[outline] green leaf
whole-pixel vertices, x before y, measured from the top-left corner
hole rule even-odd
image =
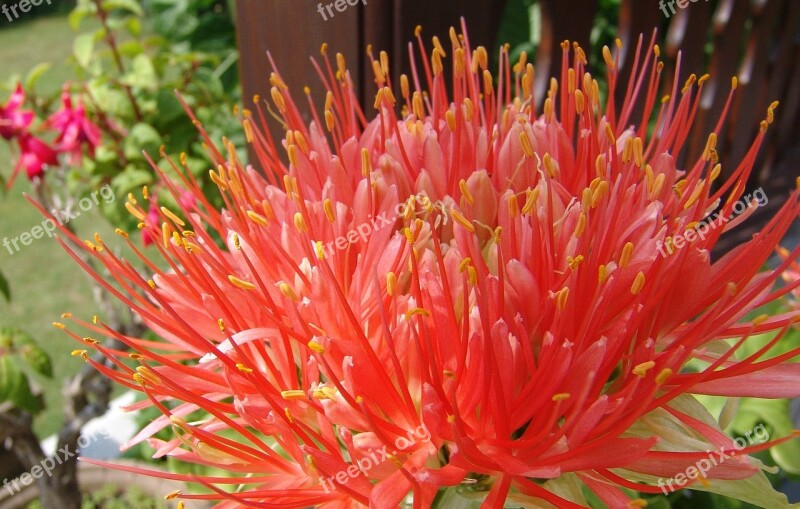
[[[131,17],[126,20],[125,26],[131,36],[138,37],[141,35],[142,28],[142,24],[140,19],[135,17]]]
[[[124,196],[133,191],[138,190],[141,186],[151,184],[153,180],[153,176],[152,172],[136,167],[132,165],[128,165],[123,172],[118,173],[111,181],[112,189],[114,189],[116,195]]]
[[[38,80],[52,65],[48,62],[42,62],[33,67],[27,74],[24,80],[24,86],[25,90],[32,90]]]
[[[139,54],[133,59],[131,68],[121,80],[124,83],[131,86],[149,89],[156,89],[158,85],[157,80],[156,72],[151,60],[146,54]]]
[[[134,14],[141,17],[144,13],[139,3],[135,0],[106,0],[102,2],[102,6],[104,10],[120,9],[125,10]]]
[[[78,63],[81,67],[87,67],[91,61],[94,47],[95,39],[94,34],[88,33],[81,34],[76,37],[73,44],[73,53]]]
[[[142,123],[138,123],[131,128],[124,142],[124,148],[125,156],[130,159],[140,159],[143,150],[151,154],[158,154],[159,149],[164,142],[157,130],[148,124]]]
[[[5,297],[6,301],[11,301],[11,296],[9,284],[3,273],[0,270],[0,293]]]
[[[52,378],[53,374],[53,367],[50,357],[44,349],[34,342],[31,342],[19,348],[19,353],[24,362],[34,371],[48,378]]]
[[[17,359],[13,356],[7,354],[0,357],[0,402],[9,401],[19,408],[35,413],[42,409],[43,405],[42,398],[34,395],[27,378],[18,365]]]
[[[80,2],[76,7],[76,8],[72,10],[68,16],[68,20],[71,28],[74,32],[78,30],[82,21],[87,17],[93,15],[93,4],[87,4]]]

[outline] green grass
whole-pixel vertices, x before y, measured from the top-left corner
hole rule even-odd
[[[37,378],[45,393],[47,409],[36,418],[36,431],[43,437],[59,430],[63,418],[62,389],[64,379],[76,373],[83,365],[82,361],[69,355],[78,345],[64,333],[51,327],[52,322],[60,319],[60,313],[71,310],[76,316],[87,318],[99,312],[93,300],[89,279],[53,239],[43,237],[12,255],[0,245],[0,268],[11,284],[12,300],[9,304],[0,298],[0,326],[15,326],[23,328],[42,344],[53,359],[55,375],[52,380]],[[73,77],[68,59],[71,53],[73,34],[64,16],[40,18],[0,29],[0,62],[4,63],[0,81],[4,83],[16,76],[24,77],[28,69],[41,61],[49,61],[54,64],[37,83],[36,93],[49,94],[59,90],[63,82]],[[22,192],[33,192],[23,172],[13,188],[0,196],[0,243],[4,237],[13,238],[41,223],[43,217],[22,197]],[[97,230],[109,241],[116,237],[108,224],[94,209],[76,218],[73,224],[84,239]],[[16,159],[5,140],[0,140],[0,172],[7,178]],[[0,98],[3,103],[8,91],[1,91]]]

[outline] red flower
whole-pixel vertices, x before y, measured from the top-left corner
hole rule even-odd
[[[29,180],[43,177],[45,166],[58,164],[57,152],[42,140],[26,132],[18,133],[18,142],[20,149],[20,157],[6,187],[11,188],[19,171],[24,167]]]
[[[787,507],[786,498],[773,490],[751,453],[791,437],[738,449],[694,394],[774,398],[800,396],[800,363],[788,363],[800,350],[738,358],[736,352],[756,334],[775,333],[776,342],[800,313],[744,319],[749,312],[781,296],[772,287],[797,250],[777,270],[758,272],[800,209],[797,192],[760,234],[712,264],[709,253],[724,229],[716,228],[665,258],[657,247],[701,221],[718,206],[726,217],[742,193],[775,107],[731,180],[711,186],[719,177],[714,134],[686,168],[678,169],[673,155],[681,152],[706,79],[692,77],[681,93],[659,100],[659,48],[640,43],[625,102],[605,104],[581,49],[565,43],[563,80],[552,80],[542,112],[533,109],[533,67],[523,62],[511,67],[504,47],[497,83],[487,69],[488,53],[452,30],[448,52],[436,38],[430,54],[419,39],[423,68],[390,89],[387,54],[371,62],[378,88],[375,119],[366,120],[343,58],[317,67],[330,89],[323,114],[306,126],[279,74],[271,75],[271,98],[287,129],[284,141],[288,166],[266,128],[263,105],[243,120],[264,175],[239,163],[231,143],[222,154],[202,130],[215,162],[211,177],[223,195],[225,210],[213,209],[186,168],[180,178],[198,202],[179,214],[130,201],[126,208],[145,225],[168,264],[147,263],[155,273],[148,281],[97,239],[84,245],[115,280],[92,275],[134,309],[163,340],[127,337],[100,325],[76,323],[127,343],[140,366],[132,370],[125,353],[105,350],[100,342],[68,329],[69,335],[113,359],[115,369],[94,363],[105,375],[148,396],[137,408],[153,405],[163,413],[132,441],[149,441],[157,455],[227,470],[230,477],[155,474],[213,486],[213,494],[182,497],[222,499],[221,507],[395,507],[412,499],[415,508],[429,507],[437,500],[462,508],[479,499],[488,508],[526,506],[585,507],[588,489],[610,507],[643,506],[624,490],[660,494],[659,481],[677,475],[715,452],[728,458],[704,473],[700,489],[723,493],[736,482],[735,496],[772,507]],[[605,48],[610,97],[616,97],[618,57]],[[443,56],[452,54],[452,100],[446,89]],[[183,189],[164,179],[164,185],[178,202]],[[165,441],[152,437],[166,428],[175,434]]]
[[[0,135],[7,140],[24,132],[31,123],[34,117],[34,112],[20,109],[25,99],[25,94],[21,84],[18,83],[16,88],[4,106],[0,106]]]
[[[79,103],[77,107],[73,107],[68,84],[65,84],[62,91],[62,108],[47,119],[46,125],[58,131],[58,135],[55,141],[58,151],[70,153],[70,162],[74,165],[80,164],[82,153],[82,144],[86,145],[90,155],[94,156],[94,151],[101,141],[100,129],[86,117],[84,106]]]

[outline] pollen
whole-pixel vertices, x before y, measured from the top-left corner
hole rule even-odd
[[[626,268],[629,264],[634,251],[634,246],[632,242],[628,242],[624,245],[619,262],[619,266],[622,268]]]
[[[293,220],[295,227],[299,232],[304,233],[308,232],[308,228],[306,224],[305,220],[301,212],[296,212],[293,217]]]
[[[136,217],[140,221],[145,222],[146,218],[145,214],[141,210],[137,209],[135,205],[129,202],[126,202],[125,207],[132,216]]]
[[[564,287],[553,294],[556,302],[556,306],[558,310],[563,310],[565,309],[569,294],[569,287]]]
[[[307,395],[305,391],[301,390],[284,390],[286,391],[281,391],[281,395],[283,399],[288,400],[303,399],[307,399]]]
[[[644,286],[645,282],[645,277],[644,273],[640,271],[635,278],[630,290],[633,295],[638,295],[641,291]]]
[[[288,283],[281,281],[277,285],[282,294],[287,298],[293,301],[297,302],[299,299],[297,295]]]
[[[165,500],[172,500],[178,498],[182,494],[181,490],[175,490],[164,497]]]
[[[519,135],[520,142],[524,153],[527,158],[533,158],[535,154],[531,145],[527,134],[522,130]],[[547,153],[544,157],[548,157]]]
[[[394,296],[395,291],[397,284],[397,278],[394,272],[389,271],[386,276],[386,288],[388,296]]]
[[[647,507],[648,503],[646,500],[639,498],[637,499],[631,500],[628,504],[628,508],[630,509],[641,508]]]
[[[136,368],[136,372],[143,378],[149,382],[154,385],[158,385],[162,382],[159,376],[150,368],[146,366],[140,366]]]
[[[451,215],[454,220],[460,225],[471,233],[475,231],[474,225],[464,217],[461,213],[456,210],[451,210]]]
[[[313,351],[319,354],[324,354],[325,352],[325,348],[320,344],[316,342],[312,341],[308,343],[307,342],[307,346]]]
[[[557,393],[552,396],[552,401],[557,402],[569,399],[572,396],[568,393]]]
[[[673,370],[672,370],[668,368],[665,368],[660,371],[656,377],[656,382],[659,386],[660,385],[664,384],[667,379],[673,375]]]
[[[646,361],[648,362],[641,363],[635,366],[632,371],[633,374],[640,377],[644,377],[648,370],[652,369],[655,365],[655,361]]]
[[[252,290],[256,288],[254,284],[243,280],[239,278],[229,274],[228,279],[234,286],[246,290]]]
[[[53,327],[64,330],[66,327],[63,323],[57,322],[52,322]]]

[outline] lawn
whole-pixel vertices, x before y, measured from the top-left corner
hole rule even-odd
[[[10,282],[12,295],[10,304],[0,299],[0,326],[17,326],[23,328],[40,341],[53,358],[55,371],[54,380],[37,379],[44,389],[47,405],[47,410],[36,418],[36,430],[43,436],[53,433],[61,426],[63,408],[61,392],[65,378],[76,373],[84,363],[69,354],[78,345],[62,332],[55,329],[51,325],[65,310],[87,318],[98,312],[94,302],[88,278],[54,240],[45,236],[11,255],[6,248],[0,248],[0,267]],[[53,65],[36,86],[37,93],[50,93],[58,90],[63,82],[72,77],[70,63],[72,33],[65,16],[55,16],[7,25],[0,30],[0,81],[4,82],[16,75],[24,76],[28,69],[40,61],[51,61]],[[21,194],[32,189],[23,175],[11,190],[0,195],[0,242],[4,237],[13,238],[41,223],[42,217],[25,199]],[[114,240],[113,228],[91,209],[72,222],[82,237],[87,238],[97,229],[107,240]],[[0,172],[7,177],[13,166],[14,156],[10,153],[7,142],[0,141]],[[8,91],[1,91],[0,101],[4,101]]]

